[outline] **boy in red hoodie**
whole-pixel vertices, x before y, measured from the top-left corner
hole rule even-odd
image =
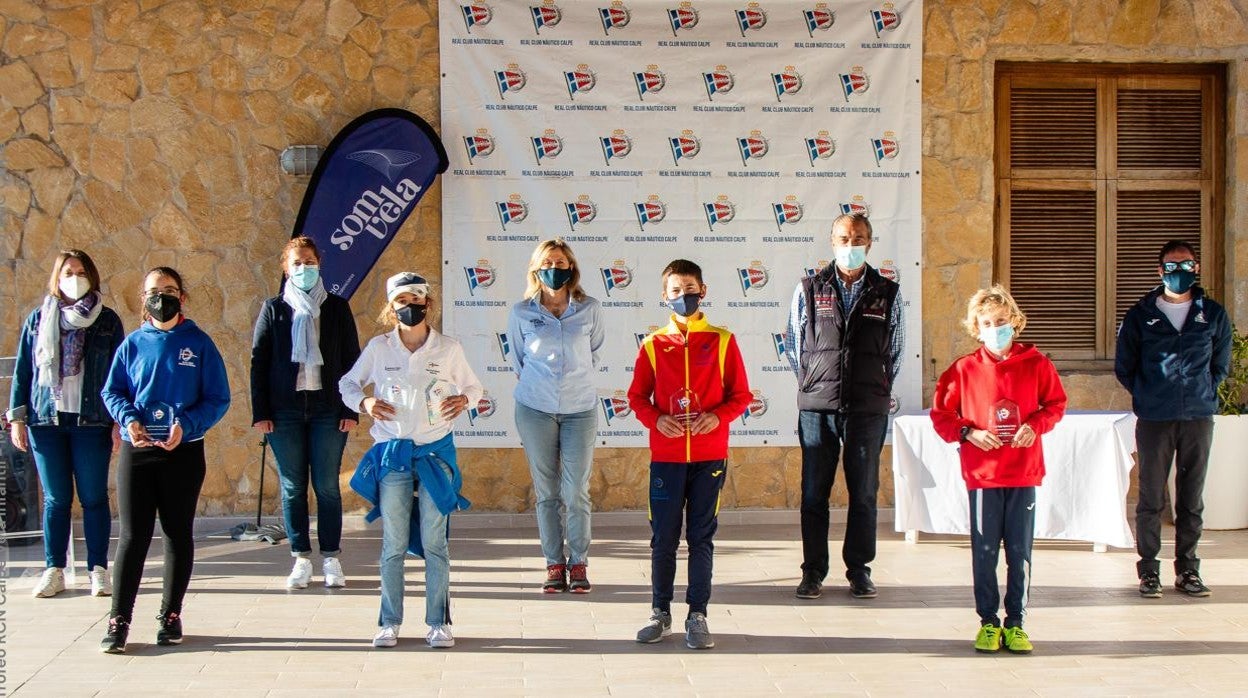
[[[978,350],[956,360],[939,378],[930,414],[936,431],[946,442],[958,442],[963,473],[969,492],[974,594],[981,625],[974,645],[977,652],[997,652],[1001,646],[1014,653],[1030,653],[1033,646],[1022,627],[1029,585],[1036,487],[1040,485],[1045,471],[1040,435],[1051,431],[1064,414],[1067,398],[1054,365],[1032,345],[1014,342],[1027,320],[1005,288],[995,285],[971,296],[964,327],[983,344]],[[1007,565],[1006,615],[1004,632],[998,614],[1000,598],[996,574],[999,550],[1004,540]]]
[[[707,293],[699,265],[682,259],[672,261],[662,272],[664,300],[674,312],[668,325],[646,337],[641,344],[628,394],[629,406],[642,424],[650,430],[650,516],[652,531],[652,618],[637,634],[637,642],[654,643],[671,634],[671,604],[682,520],[687,516],[688,568],[686,643],[690,649],[710,649],[715,645],[705,621],[711,590],[713,548],[720,494],[725,479],[730,421],[742,414],[752,398],[738,344],[729,330],[710,325],[697,306]]]

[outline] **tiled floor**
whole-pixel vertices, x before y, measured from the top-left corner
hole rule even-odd
[[[456,648],[440,652],[424,646],[422,623],[409,622],[396,649],[378,651],[370,646],[377,610],[377,530],[352,530],[343,545],[349,588],[288,593],[282,584],[290,563],[284,548],[213,537],[202,539],[185,616],[187,643],[174,649],[152,645],[159,600],[159,565],[148,566],[128,655],[110,656],[97,652],[109,603],[77,588],[48,601],[29,598],[30,577],[20,578],[34,549],[12,548],[1,635],[3,687],[20,696],[118,695],[319,696],[340,694],[511,695],[968,695],[1248,695],[1248,532],[1207,532],[1202,545],[1205,578],[1216,593],[1206,600],[1186,599],[1168,587],[1163,600],[1143,600],[1135,592],[1133,552],[1092,553],[1087,545],[1043,542],[1036,545],[1028,629],[1038,648],[1032,656],[977,656],[970,647],[977,627],[969,586],[970,564],[965,539],[929,537],[914,545],[882,527],[875,573],[881,596],[871,601],[851,600],[834,572],[822,600],[801,602],[793,597],[801,554],[796,525],[727,525],[717,537],[715,591],[709,619],[718,647],[705,653],[687,650],[679,633],[660,645],[640,646],[631,639],[648,615],[648,531],[642,526],[598,525],[591,560],[592,595],[543,596],[537,589],[543,575],[534,529],[485,527],[461,518],[452,545]],[[408,617],[423,618],[421,562],[409,562]]]

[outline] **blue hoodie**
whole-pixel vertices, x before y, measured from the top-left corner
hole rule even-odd
[[[122,425],[122,439],[130,440],[125,427],[139,419],[143,406],[158,402],[172,405],[183,432],[182,442],[198,440],[225,415],[231,400],[227,376],[222,358],[212,340],[192,320],[185,319],[168,331],[156,329],[149,321],[126,337],[116,353],[101,395],[108,410],[116,422]]]

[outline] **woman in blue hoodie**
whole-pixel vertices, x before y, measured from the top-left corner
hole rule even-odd
[[[71,529],[71,509],[75,486],[82,509],[92,596],[111,595],[107,556],[112,523],[108,499],[109,454],[118,447],[113,422],[98,395],[124,333],[119,316],[104,304],[97,267],[84,251],[69,248],[57,255],[42,303],[27,317],[19,339],[8,416],[11,440],[17,449],[32,452],[43,492],[43,528],[46,568],[33,592],[35,597],[48,598],[63,591]]]
[[[164,538],[164,589],[156,641],[159,646],[182,642],[182,602],[191,577],[194,556],[193,523],[205,470],[204,434],[223,417],[231,401],[224,363],[213,341],[181,312],[187,298],[181,276],[169,267],[157,267],[146,273],[142,292],[144,323],[124,340],[115,357],[101,395],[114,420],[123,427],[123,442],[118,466],[117,485],[121,529],[116,560],[115,590],[107,635],[101,642],[101,651],[118,654],[125,651],[131,618],[157,515],[160,519]]]

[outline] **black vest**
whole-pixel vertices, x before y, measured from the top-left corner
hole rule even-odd
[[[798,377],[798,407],[803,410],[832,411],[885,414],[889,411],[892,385],[891,362],[891,333],[889,324],[899,285],[883,277],[872,267],[866,267],[861,283],[865,285],[847,319],[841,309],[840,290],[835,277],[835,265],[831,264],[817,274],[801,281],[808,318],[802,329]]]

